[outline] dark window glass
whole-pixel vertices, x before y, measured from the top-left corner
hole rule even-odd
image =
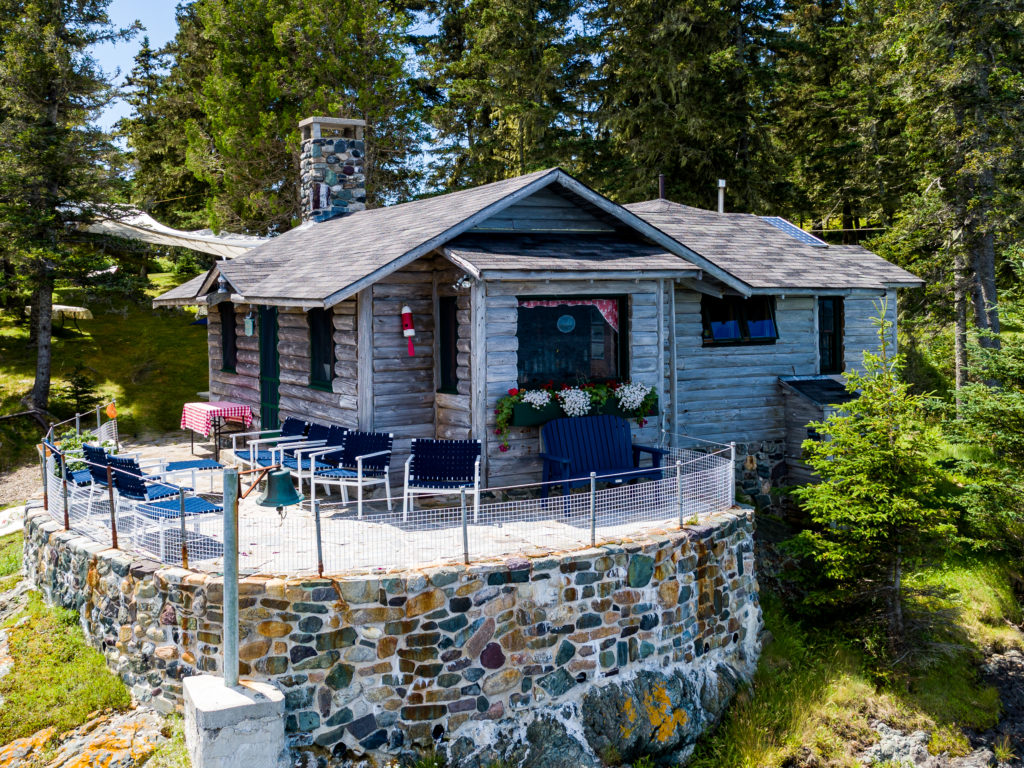
[[[569,298],[530,298],[519,299],[517,335],[518,339],[518,375],[520,387],[543,385],[548,382],[576,384],[591,380],[622,379],[627,376],[628,349],[624,340],[628,338],[626,326],[627,306],[625,297]]]
[[[779,337],[774,314],[774,297],[758,296],[745,299],[738,297],[726,297],[720,298],[704,295],[701,300],[701,307],[703,330],[703,342],[704,346],[715,345],[772,343]]]
[[[457,312],[457,297],[440,297],[438,303],[439,371],[440,375],[439,392],[457,394],[457,343],[458,335]]]
[[[819,297],[818,304],[819,348],[820,374],[837,374],[843,371],[842,337],[843,331],[843,299],[839,297]]]
[[[231,372],[235,372],[237,357],[236,321],[233,303],[225,302],[219,305],[219,310],[221,330],[222,358],[222,370]]]
[[[308,318],[310,333],[310,355],[311,361],[310,382],[311,386],[322,388],[330,388],[334,375],[334,367],[335,363],[334,350],[332,309],[316,309],[308,311]]]

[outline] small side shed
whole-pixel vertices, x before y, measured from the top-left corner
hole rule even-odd
[[[813,472],[802,460],[802,445],[805,440],[817,438],[817,434],[808,427],[809,423],[822,421],[841,409],[843,405],[855,399],[858,395],[849,391],[841,380],[831,376],[793,376],[779,378],[785,405],[785,437],[788,477],[790,483],[799,484],[810,482],[813,478]]]

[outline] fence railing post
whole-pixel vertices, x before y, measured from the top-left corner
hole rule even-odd
[[[101,406],[97,404],[96,409],[96,425],[97,431],[102,427],[101,419]]]
[[[461,520],[463,539],[464,559],[464,563],[469,564],[469,558],[468,523],[467,515],[466,494],[465,488],[460,488]]]
[[[590,472],[590,518],[591,540],[591,546],[596,546],[596,472]]]
[[[69,507],[67,473],[67,468],[65,456],[62,452],[60,455],[62,482],[63,507],[64,521],[64,527],[66,531],[70,530]]]
[[[80,435],[81,431],[80,424],[81,414],[76,413],[75,418],[75,422],[76,436]]]
[[[179,498],[179,511],[180,523],[182,568],[188,569],[188,559],[185,514],[186,510],[185,492],[183,488],[179,488],[178,492]]]
[[[224,659],[224,679],[226,687],[236,687],[238,683],[239,666],[238,649],[239,614],[238,591],[238,538],[237,531],[239,476],[237,468],[229,467],[224,470],[223,478],[224,526],[224,582],[223,595]]]
[[[106,469],[109,502],[110,506],[111,529],[112,549],[118,549],[118,540],[116,514],[112,468],[108,465]]]
[[[317,564],[318,576],[322,578],[324,569],[323,562],[323,555],[321,529],[320,502],[316,499],[313,504],[314,508],[317,555]]]
[[[679,522],[680,528],[684,527],[684,504],[682,482],[682,462],[677,459],[676,464],[677,498],[679,517]]]
[[[735,490],[736,482],[735,478],[736,472],[736,442],[731,440],[730,445],[729,487],[729,508],[735,507]]]
[[[49,487],[47,472],[47,455],[48,449],[45,443],[40,443],[41,469],[41,477],[43,485],[44,499],[44,508],[50,513],[48,489]]]

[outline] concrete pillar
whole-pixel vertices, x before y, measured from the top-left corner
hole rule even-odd
[[[233,688],[226,687],[223,678],[207,675],[187,677],[183,682],[186,745],[194,768],[285,768],[289,763],[284,734],[284,695],[270,684],[246,681]]]

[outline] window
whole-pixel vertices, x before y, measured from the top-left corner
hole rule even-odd
[[[627,306],[625,297],[601,297],[597,298],[520,298],[518,309],[518,377],[520,386],[544,385],[548,382],[576,384],[591,380],[622,379],[628,375],[627,366],[626,324]]]
[[[456,394],[458,381],[457,370],[457,344],[458,334],[457,311],[457,297],[440,297],[438,301],[438,331],[439,387],[438,391],[443,393]]]
[[[774,313],[774,297],[757,296],[746,299],[739,297],[717,298],[703,294],[701,302],[704,346],[754,344],[774,343],[778,336]]]
[[[835,374],[842,373],[844,365],[842,344],[843,330],[843,299],[839,297],[819,297],[818,303],[819,355],[820,374]]]
[[[222,371],[235,372],[237,357],[236,321],[233,303],[229,302],[219,303],[219,313],[221,329],[222,363]]]
[[[333,324],[333,310],[317,308],[309,311],[308,316],[310,335],[310,357],[311,361],[310,380],[310,386],[314,388],[330,390],[334,375],[335,358],[334,353]]]

